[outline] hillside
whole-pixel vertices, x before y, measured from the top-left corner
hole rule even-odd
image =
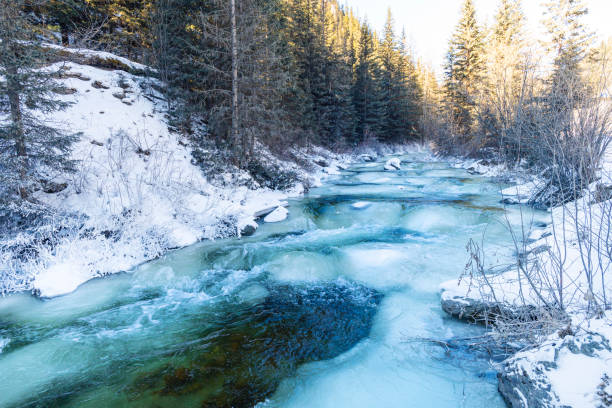
[[[156,90],[157,80],[119,70],[112,70],[69,62],[59,62],[44,69],[61,72],[59,80],[69,91],[57,97],[72,104],[65,110],[54,114],[52,121],[56,125],[81,134],[71,156],[78,162],[78,170],[74,175],[49,178],[46,191],[37,191],[33,198],[51,209],[52,216],[35,229],[2,238],[0,268],[9,272],[0,284],[0,291],[33,290],[44,298],[70,292],[86,280],[111,273],[128,270],[139,263],[158,257],[170,249],[193,244],[199,240],[231,236],[241,233],[246,226],[255,224],[255,214],[265,213],[283,204],[283,200],[302,192],[304,188],[301,182],[284,192],[263,188],[247,173],[228,165],[226,174],[216,174],[218,182],[213,184],[206,179],[201,168],[192,163],[191,150],[181,136],[168,130],[164,100]],[[332,172],[339,157],[322,150],[312,149],[308,154],[296,150],[295,155],[303,158],[303,163],[312,163],[307,170],[293,163],[280,161],[260,146],[259,154],[284,169],[295,172],[304,183],[315,184],[324,172]],[[67,50],[66,55],[104,60],[118,61],[130,68],[143,69],[140,65],[110,54],[84,50]]]

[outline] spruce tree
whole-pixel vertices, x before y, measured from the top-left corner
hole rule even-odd
[[[564,110],[568,112],[572,110],[570,105],[577,101],[580,95],[584,91],[580,65],[586,56],[593,39],[593,34],[589,32],[581,20],[589,12],[583,0],[555,0],[545,3],[547,9],[546,18],[544,22],[550,36],[550,41],[547,45],[548,50],[554,55],[553,72],[549,81],[549,104],[553,111]]]
[[[404,84],[400,83],[399,72],[400,58],[397,52],[397,47],[394,29],[394,22],[390,8],[387,11],[387,19],[384,27],[383,36],[383,40],[380,46],[381,78],[380,77],[382,96],[383,122],[381,128],[380,138],[387,141],[392,141],[400,130],[402,96],[401,91]]]
[[[59,73],[44,66],[45,54],[35,33],[34,28],[23,11],[27,0],[0,0],[0,107],[0,154],[1,158],[0,181],[0,194],[5,201],[25,200],[33,201],[32,193],[40,188],[45,181],[57,174],[73,170],[74,162],[70,160],[71,145],[76,139],[76,135],[70,134],[51,126],[47,120],[52,113],[66,107],[67,103],[58,100],[56,93],[62,93],[62,87],[54,79]]]
[[[415,139],[421,136],[422,130],[420,124],[423,111],[423,91],[421,83],[419,81],[419,74],[411,55],[409,55],[405,30],[402,30],[402,34],[400,38],[398,72],[396,82],[399,104],[400,119],[396,133],[400,138]]]
[[[460,20],[452,37],[446,65],[446,88],[448,92],[448,99],[452,106],[453,119],[459,133],[464,136],[470,133],[473,129],[476,118],[477,94],[482,83],[484,68],[484,49],[483,36],[476,19],[475,9],[472,0],[464,0]]]
[[[363,22],[361,29],[361,33],[358,53],[357,64],[355,70],[355,80],[352,91],[352,97],[356,118],[356,140],[353,142],[360,142],[372,137],[376,137],[381,134],[384,119],[383,100],[380,79],[380,67],[375,47],[375,38],[367,22]]]

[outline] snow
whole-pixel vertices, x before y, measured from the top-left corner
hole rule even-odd
[[[401,168],[401,162],[399,158],[392,158],[388,160],[387,161],[384,166],[384,169],[389,171],[400,170]]]
[[[153,69],[145,65],[132,61],[128,59],[108,52],[98,51],[88,49],[78,48],[70,48],[58,45],[56,44],[46,43],[42,46],[49,49],[59,50],[70,53],[76,55],[86,57],[97,57],[103,60],[116,60],[132,69],[139,71],[154,71]]]
[[[264,218],[264,222],[269,223],[273,223],[283,221],[287,218],[288,214],[288,210],[285,208],[281,206],[279,206],[273,211]]]
[[[519,204],[523,204],[527,203],[542,186],[544,182],[541,180],[534,180],[522,184],[518,184],[514,186],[503,189],[501,193],[504,200],[508,203]]]

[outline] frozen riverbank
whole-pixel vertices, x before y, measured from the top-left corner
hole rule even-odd
[[[518,256],[518,264],[508,265],[492,270],[477,265],[479,257],[472,257],[472,268],[460,281],[454,280],[441,284],[441,305],[446,312],[457,318],[493,325],[507,326],[509,338],[503,341],[530,339],[527,347],[499,366],[499,390],[511,407],[574,407],[607,406],[610,402],[610,378],[612,371],[610,363],[612,334],[612,317],[609,311],[612,288],[608,281],[611,260],[609,255],[610,197],[606,193],[610,184],[610,165],[608,160],[603,163],[598,180],[580,199],[549,210],[549,216],[540,224],[527,219],[529,227],[523,230],[515,230],[516,239],[513,245]],[[527,203],[545,183],[536,178],[530,180],[523,178],[523,183],[501,190],[500,200],[506,204]],[[478,168],[479,172],[497,172],[497,169]],[[581,372],[580,381],[576,381],[576,372]]]

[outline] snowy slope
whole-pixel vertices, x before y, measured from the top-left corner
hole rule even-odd
[[[38,192],[35,198],[55,209],[58,214],[74,214],[82,223],[74,223],[55,246],[38,245],[27,236],[9,237],[12,242],[25,242],[36,247],[36,256],[19,260],[10,252],[0,253],[0,269],[5,277],[20,277],[3,283],[3,290],[32,289],[45,298],[72,292],[80,284],[94,277],[130,269],[136,265],[159,256],[169,249],[192,244],[199,240],[239,234],[244,225],[254,225],[254,214],[276,208],[289,196],[301,193],[303,189],[299,184],[292,191],[281,192],[264,189],[251,190],[244,186],[247,175],[236,170],[221,177],[228,182],[221,187],[210,184],[191,162],[191,151],[178,135],[169,132],[165,121],[164,102],[152,87],[156,81],[116,70],[108,70],[68,62],[55,64],[47,69],[64,71],[61,81],[74,93],[57,97],[74,103],[67,110],[57,113],[51,118],[56,125],[83,134],[74,148],[73,157],[79,161],[79,171],[66,179],[58,178],[52,181],[67,184],[67,188],[55,194]],[[329,167],[313,175],[311,184],[316,184],[324,174],[336,171],[335,161],[328,158]],[[121,58],[111,55],[89,52],[100,58]],[[143,67],[124,59],[120,60],[128,66]],[[302,169],[298,169],[304,178],[310,176]]]

